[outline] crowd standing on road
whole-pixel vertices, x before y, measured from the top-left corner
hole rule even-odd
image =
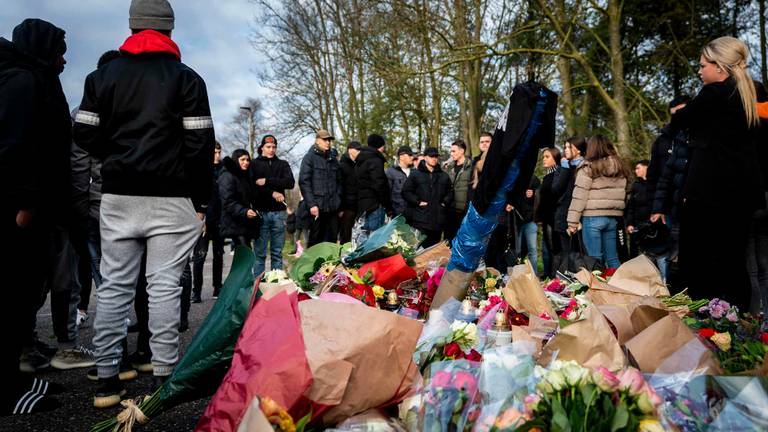
[[[254,276],[270,269],[282,269],[286,231],[292,234],[293,256],[320,242],[361,242],[390,218],[401,215],[424,235],[421,248],[454,239],[469,209],[494,135],[481,133],[476,156],[464,140],[453,141],[445,164],[437,147],[428,147],[419,153],[403,144],[388,161],[386,137],[371,133],[364,142],[350,141],[340,156],[332,132],[321,128],[300,164],[297,180],[288,162],[278,157],[278,138],[271,134],[263,136],[256,156],[240,148],[225,157],[215,138],[205,82],[193,69],[181,62],[181,51],[172,38],[175,21],[169,2],[162,0],[133,0],[129,13],[130,35],[118,50],[105,53],[85,80],[83,100],[71,114],[58,78],[65,66],[65,31],[45,21],[29,18],[14,28],[12,41],[0,40],[0,178],[5,186],[0,201],[0,224],[5,242],[0,261],[9,311],[0,315],[0,328],[12,329],[0,359],[9,376],[0,400],[0,414],[21,414],[55,410],[57,385],[35,378],[34,372],[49,366],[60,369],[87,368],[86,376],[98,383],[93,403],[100,408],[118,405],[125,393],[123,382],[150,371],[159,386],[179,360],[179,333],[187,330],[190,304],[202,302],[204,261],[212,243],[212,292],[215,299],[221,291],[225,240],[255,251]],[[704,85],[696,97],[678,96],[669,103],[671,118],[650,150],[651,158],[634,163],[634,177],[613,142],[603,135],[567,137],[561,148],[543,149],[541,175],[507,193],[507,203],[489,240],[484,263],[500,270],[526,259],[541,277],[556,278],[563,255],[582,253],[604,267],[617,267],[624,258],[643,253],[657,264],[662,278],[674,288],[688,287],[693,297],[724,298],[747,311],[768,313],[768,174],[759,162],[765,159],[767,131],[759,116],[768,117],[768,94],[746,72],[747,48],[741,40],[723,36],[702,49],[699,74]],[[49,292],[56,348],[40,342],[36,335],[36,316]],[[98,291],[92,350],[79,337],[78,326],[90,320],[87,312],[92,282]],[[129,354],[127,332],[139,332],[136,349]],[[289,204],[288,194],[298,185],[301,199],[296,207]],[[138,322],[128,324],[129,310],[133,304]]]

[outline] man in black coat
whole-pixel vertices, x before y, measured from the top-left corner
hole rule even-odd
[[[651,155],[647,171],[648,193],[649,199],[653,200],[658,182],[668,161],[672,154],[673,149],[677,143],[685,143],[687,140],[687,131],[672,131],[668,123],[660,131],[659,135],[653,144],[651,150]],[[678,110],[685,106],[691,99],[690,95],[681,95],[672,99],[669,103],[669,111],[672,115]]]
[[[407,205],[406,216],[408,223],[427,236],[420,245],[425,248],[431,246],[439,242],[446,222],[447,212],[453,197],[450,177],[439,167],[439,154],[437,148],[429,147],[424,151],[425,159],[410,175],[403,186],[402,195]]]
[[[367,140],[367,146],[362,148],[356,160],[356,169],[358,185],[358,203],[357,212],[359,216],[365,218],[362,229],[365,236],[383,226],[386,214],[391,212],[391,199],[389,186],[384,167],[386,159],[383,153],[385,146],[385,141],[383,137],[373,133]]]
[[[361,144],[357,141],[351,141],[348,145],[347,152],[341,158],[339,163],[341,172],[342,182],[342,190],[341,211],[339,223],[339,240],[342,245],[352,240],[352,230],[356,220],[358,201],[358,183],[356,169],[356,160],[360,153],[362,148]]]
[[[338,237],[338,213],[341,203],[341,175],[336,150],[331,148],[331,143],[335,138],[326,130],[318,130],[314,144],[307,153],[302,160],[299,178],[299,184],[302,195],[312,219],[309,236],[308,248],[320,242],[336,242]]]
[[[402,188],[409,175],[413,168],[414,154],[409,146],[401,146],[397,152],[397,164],[388,168],[385,172],[388,181],[391,194],[391,199],[394,215],[404,214],[407,205],[402,197]]]
[[[19,362],[23,343],[32,338],[36,311],[41,304],[46,270],[38,267],[46,258],[54,225],[65,222],[70,204],[70,114],[58,75],[64,70],[66,48],[64,31],[45,21],[28,18],[13,30],[13,42],[0,37],[0,156],[0,236],[3,240],[0,271],[3,276],[2,289],[7,308],[0,316],[0,328],[6,329],[5,345],[0,355],[5,388],[0,397],[0,415],[6,415],[48,411],[59,406],[57,402],[33,390],[34,379],[19,372]]]
[[[193,303],[201,303],[201,298],[203,278],[203,269],[208,250],[208,244],[212,243],[213,258],[212,263],[212,275],[213,297],[217,298],[222,286],[224,239],[220,234],[221,212],[221,199],[219,195],[217,183],[222,169],[221,158],[222,149],[220,143],[216,141],[214,153],[213,183],[212,196],[206,211],[205,224],[205,230],[195,246],[193,258]]]
[[[652,198],[648,192],[647,172],[649,164],[649,160],[639,160],[635,166],[635,172],[636,178],[631,187],[624,214],[625,220],[630,237],[630,258],[636,257],[639,252],[637,244],[638,240],[634,234],[641,225],[649,222],[651,211]],[[661,276],[664,277],[664,271]]]
[[[255,254],[254,275],[258,275],[265,271],[265,263],[267,250],[269,246],[270,258],[270,270],[283,269],[282,252],[285,240],[286,215],[285,191],[293,189],[295,182],[290,166],[287,162],[278,158],[276,154],[277,140],[273,135],[264,135],[258,150],[259,155],[250,165],[251,175],[255,182],[255,194],[254,207],[262,216],[261,232],[256,241],[254,250]]]

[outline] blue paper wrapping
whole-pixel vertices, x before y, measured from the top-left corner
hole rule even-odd
[[[541,123],[547,99],[544,90],[540,90],[538,99],[525,136],[519,146],[516,154],[499,188],[485,213],[481,216],[470,202],[467,214],[463,220],[458,232],[452,243],[452,255],[447,267],[448,272],[455,269],[465,272],[474,272],[485,253],[490,236],[498,224],[498,215],[504,208],[506,204],[506,193],[514,187],[520,172],[520,166]]]

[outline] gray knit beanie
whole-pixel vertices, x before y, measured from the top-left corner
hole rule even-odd
[[[129,28],[132,30],[142,30],[146,29],[170,31],[174,28],[174,13],[170,3],[166,0],[132,0],[129,11]]]

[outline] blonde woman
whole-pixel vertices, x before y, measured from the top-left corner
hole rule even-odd
[[[689,130],[690,150],[686,181],[683,188],[683,206],[681,214],[679,261],[693,298],[723,298],[746,311],[749,307],[750,287],[745,260],[746,245],[751,214],[763,201],[755,142],[759,120],[756,105],[755,87],[747,69],[749,54],[747,46],[741,40],[731,37],[721,37],[710,42],[703,48],[699,62],[699,75],[704,85],[697,96],[672,116],[671,127],[676,130]],[[652,221],[661,217],[657,214],[653,214]]]

